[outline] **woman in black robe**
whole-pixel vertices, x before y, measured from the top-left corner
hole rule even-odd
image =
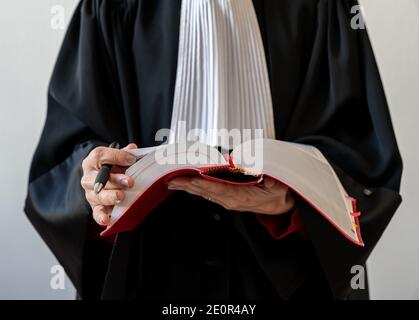
[[[170,127],[177,62],[179,27],[180,0],[83,0],[77,7],[58,58],[48,91],[48,111],[45,126],[32,162],[25,211],[31,221],[65,269],[83,299],[165,298],[222,299],[236,298],[275,299],[347,298],[354,294],[351,284],[351,266],[363,265],[401,202],[399,191],[402,166],[381,81],[366,31],[351,29],[351,8],[358,3],[351,0],[253,0],[265,46],[274,110],[276,135],[279,139],[312,145],[320,150],[333,166],[348,193],[357,199],[358,208],[362,213],[360,221],[365,247],[356,246],[345,239],[323,218],[301,199],[295,198],[298,212],[309,239],[295,233],[280,240],[274,239],[252,214],[233,213],[213,203],[179,192],[169,198],[136,230],[118,235],[113,243],[92,237],[92,212],[80,183],[83,159],[95,148],[116,140],[123,144],[133,142],[142,147],[155,145],[154,136],[158,129]]]

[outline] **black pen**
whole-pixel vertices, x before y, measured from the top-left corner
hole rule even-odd
[[[97,194],[101,191],[108,181],[109,179],[112,168],[112,165],[108,164],[103,164],[96,177],[94,186],[94,190],[95,194]],[[112,142],[109,146],[109,148],[119,149],[120,148],[119,143],[115,142]]]

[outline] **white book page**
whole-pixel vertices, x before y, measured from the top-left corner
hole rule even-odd
[[[314,147],[275,140],[264,139],[260,141],[263,143],[263,167],[262,172],[278,179],[293,189],[326,217],[331,222],[341,230],[346,236],[359,243],[358,235],[354,226],[355,222],[354,218],[351,214],[352,210],[352,202],[347,198],[347,194],[335,173],[333,169],[319,150]],[[238,166],[251,171],[251,169],[242,158],[241,154],[245,154],[252,146],[252,141],[248,141],[234,149],[231,155],[234,163]]]
[[[125,191],[125,197],[123,201],[114,207],[112,212],[109,226],[111,226],[140,195],[144,192],[156,181],[161,177],[177,169],[188,168],[198,170],[199,167],[212,166],[227,165],[228,163],[222,155],[215,148],[202,144],[197,144],[195,148],[190,148],[190,145],[180,147],[174,144],[161,146],[144,156],[133,165],[126,170],[126,174],[130,176],[134,179],[135,183],[133,187]],[[199,148],[199,153],[195,151]],[[138,154],[141,152],[137,152],[133,154]]]
[[[331,166],[327,159],[324,156],[320,150],[315,147],[310,145],[306,145],[297,143],[287,142],[289,144],[301,150],[306,152],[315,158],[321,161],[327,165],[331,167],[333,173],[338,183],[339,188],[342,198],[347,199],[347,193],[344,189],[338,177]],[[353,210],[351,201],[345,201],[346,209],[350,212]]]

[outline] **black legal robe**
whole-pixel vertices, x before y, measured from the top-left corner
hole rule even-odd
[[[179,192],[172,196],[133,232],[120,234],[113,245],[90,237],[87,230],[92,221],[91,213],[80,184],[82,161],[93,148],[115,140],[123,144],[133,142],[142,147],[157,145],[154,136],[157,130],[170,127],[177,59],[181,0],[83,0],[77,7],[58,58],[48,91],[48,111],[45,126],[31,166],[25,211],[32,223],[64,267],[82,298],[265,298],[269,299],[328,298],[347,298],[351,293],[350,270],[353,265],[363,265],[382,234],[401,201],[399,190],[402,166],[380,77],[366,31],[350,28],[350,8],[357,3],[351,0],[254,0],[265,48],[272,92],[277,138],[317,146],[333,165],[349,194],[357,198],[362,215],[360,219],[365,248],[358,247],[344,238],[323,218],[303,201],[297,198],[297,207],[311,240],[306,240],[295,233],[282,240],[274,240],[251,213],[229,212],[214,204]]]

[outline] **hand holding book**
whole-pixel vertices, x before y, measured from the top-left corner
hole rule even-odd
[[[291,195],[288,187],[273,179],[267,177],[259,185],[235,185],[212,181],[197,177],[190,178],[180,177],[170,181],[168,185],[168,190],[180,190],[185,191],[193,195],[200,196],[208,200],[216,203],[229,210],[245,212],[251,212],[269,215],[279,215],[289,212],[294,206],[294,200]]]
[[[121,150],[103,147],[98,147],[92,150],[88,156],[84,160],[82,165],[83,175],[80,182],[85,192],[85,196],[92,209],[93,214],[93,218],[97,224],[104,226],[108,225],[110,221],[110,215],[115,205],[122,201],[125,197],[124,189],[133,187],[135,181],[129,176],[124,174],[125,169],[136,162],[136,157],[126,151],[132,149],[137,149],[136,144],[130,144]],[[95,180],[100,169],[104,164],[113,165],[109,178],[106,184],[100,192],[95,192]]]

